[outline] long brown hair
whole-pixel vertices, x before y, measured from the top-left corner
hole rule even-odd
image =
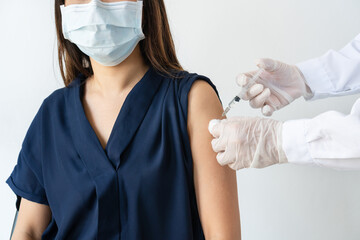
[[[143,3],[142,30],[146,38],[139,43],[141,52],[146,63],[155,68],[157,71],[166,75],[171,75],[175,71],[182,71],[183,69],[178,60],[176,55],[175,48],[168,21],[165,5],[163,0],[144,0]],[[58,59],[61,73],[65,86],[68,86],[77,75],[81,73],[87,77],[90,77],[93,73],[89,57],[80,50],[75,44],[64,38],[62,30],[62,19],[60,5],[64,4],[64,0],[55,0],[55,20],[58,44]]]

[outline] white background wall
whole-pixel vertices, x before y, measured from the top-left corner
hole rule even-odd
[[[360,0],[229,0],[225,1],[205,0],[165,0],[179,58],[186,69],[210,77],[217,87],[224,105],[237,93],[234,79],[238,73],[254,69],[254,61],[261,57],[271,57],[291,63],[295,63],[321,55],[331,48],[338,49],[343,46],[360,32]],[[239,199],[243,239],[248,240],[266,239],[271,240],[336,240],[340,239],[353,240],[360,239],[360,172],[343,172],[322,168],[287,165],[282,165],[261,169],[246,169],[238,172]],[[0,0],[0,155],[1,159],[0,178],[0,239],[8,239],[15,211],[15,195],[5,182],[15,165],[22,141],[30,123],[44,98],[57,88],[63,87],[54,56],[56,49],[52,1],[32,1],[22,0],[10,1]],[[327,110],[335,110],[345,113],[349,113],[351,106],[360,95],[309,102],[299,100],[290,106],[273,115],[274,119],[283,120],[313,117]],[[247,103],[240,103],[230,112],[229,116],[238,115],[260,116],[259,112],[250,108]]]

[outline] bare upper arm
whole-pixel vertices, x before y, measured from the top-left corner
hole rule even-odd
[[[12,238],[12,240],[35,239],[41,239],[42,234],[48,225],[51,219],[51,211],[49,206],[30,201],[22,197],[20,204],[19,210],[15,227]]]
[[[207,82],[200,80],[196,80],[193,84],[188,96],[188,128],[194,167],[194,180],[198,207],[202,225],[206,239],[241,239],[240,228],[240,220],[238,202],[236,176],[236,172],[231,169],[227,166],[222,167],[216,160],[216,153],[212,150],[211,141],[213,138],[208,129],[208,124],[211,119],[221,119],[223,108],[213,88]]]

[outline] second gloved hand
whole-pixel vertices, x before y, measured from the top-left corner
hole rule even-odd
[[[256,81],[256,84],[248,88],[246,92],[242,98],[245,100],[249,100],[252,108],[262,108],[262,113],[266,116],[271,116],[273,112],[289,104],[296,99],[302,96],[308,98],[312,96],[312,93],[305,80],[301,72],[295,65],[291,65],[272,59],[260,59],[257,66],[265,70]],[[257,72],[255,71],[241,74],[237,77],[237,83],[240,87],[245,88],[253,75]]]
[[[287,159],[282,147],[282,142],[281,138],[282,130],[282,122],[277,121],[272,119],[268,119],[256,117],[229,117],[231,118],[221,120],[215,119],[211,120],[209,124],[209,131],[214,137],[211,143],[214,151],[217,152],[217,160],[221,166],[227,165],[234,170],[238,170],[244,168],[262,168],[279,163],[286,163]]]

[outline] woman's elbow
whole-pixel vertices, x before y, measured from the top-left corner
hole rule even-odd
[[[23,231],[20,230],[16,232],[15,231],[11,239],[12,240],[41,240],[41,236],[40,238],[32,235],[33,234]]]

